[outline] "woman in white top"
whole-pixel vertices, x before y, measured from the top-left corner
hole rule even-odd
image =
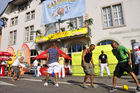
[[[21,56],[19,57],[13,62],[12,66],[14,74],[12,80],[13,81],[15,81],[15,77],[17,76],[17,80],[19,80],[20,72],[19,64],[20,65],[22,63],[27,63],[23,61],[25,59],[23,58],[25,57]]]

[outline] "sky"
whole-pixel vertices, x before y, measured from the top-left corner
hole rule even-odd
[[[1,14],[7,5],[9,1],[13,1],[11,0],[0,0],[0,14]],[[1,20],[0,19],[0,28],[2,24]]]

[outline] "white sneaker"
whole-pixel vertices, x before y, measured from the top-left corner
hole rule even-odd
[[[55,87],[59,87],[59,86],[58,82],[56,85],[55,83]]]
[[[45,81],[44,86],[48,86],[48,83],[46,82]]]

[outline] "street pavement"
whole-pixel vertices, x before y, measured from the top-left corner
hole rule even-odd
[[[70,76],[66,76],[66,78],[64,79],[60,78],[59,81],[59,87],[54,87],[54,78],[50,76],[49,85],[48,87],[44,87],[43,84],[45,82],[45,78],[44,76],[38,77],[37,78],[33,77],[33,75],[26,74],[21,76],[21,80],[13,82],[12,83],[11,78],[4,76],[6,77],[0,77],[0,93],[109,93],[109,89],[111,88],[112,84],[112,76],[110,79],[107,77],[102,77],[104,78],[99,77],[95,77],[94,82],[96,88],[94,88],[90,87],[90,80],[88,80],[88,84],[89,86],[88,88],[84,88],[80,85],[82,85],[83,77]],[[117,84],[117,86],[118,90],[112,93],[136,93],[136,85],[133,79],[129,76],[124,76],[120,79],[118,79]],[[122,87],[124,84],[127,85],[128,85],[129,89],[128,91],[123,90]]]

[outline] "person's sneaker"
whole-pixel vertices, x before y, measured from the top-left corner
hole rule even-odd
[[[93,83],[92,85],[91,83],[91,88],[96,88]]]
[[[83,88],[87,88],[89,87],[85,84],[82,84],[81,87]]]
[[[48,83],[46,82],[45,81],[44,86],[48,86]]]
[[[117,90],[116,88],[112,87],[110,90],[110,92],[113,92]]]
[[[136,89],[138,91],[140,91],[140,87],[138,85]]]
[[[58,82],[56,85],[55,83],[55,87],[59,87],[59,86]]]

